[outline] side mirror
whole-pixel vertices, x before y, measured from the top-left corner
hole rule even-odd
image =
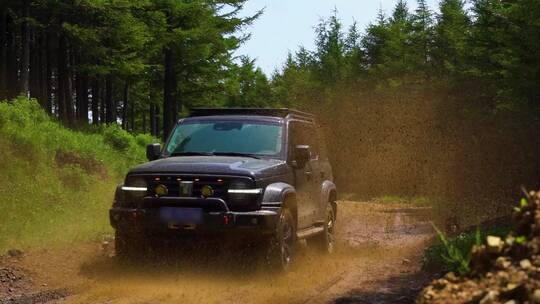
[[[294,154],[294,160],[296,168],[300,169],[304,168],[311,158],[310,147],[309,145],[299,145],[295,147]]]
[[[151,144],[147,146],[146,153],[147,158],[149,161],[153,161],[159,159],[161,155],[161,145],[158,143],[154,143],[156,144]]]

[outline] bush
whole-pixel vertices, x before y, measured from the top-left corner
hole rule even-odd
[[[103,133],[104,141],[115,149],[119,151],[125,151],[132,145],[134,140],[133,136],[126,131],[122,129],[117,125],[113,124],[105,127]]]

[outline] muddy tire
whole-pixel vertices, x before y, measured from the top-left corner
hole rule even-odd
[[[296,243],[296,227],[294,219],[291,213],[288,209],[282,209],[277,225],[275,234],[269,241],[266,258],[267,263],[271,269],[280,272],[287,272],[290,268],[294,260]]]
[[[117,259],[123,262],[127,262],[139,259],[143,257],[145,253],[145,244],[141,242],[140,238],[137,238],[130,235],[117,230],[115,233],[115,250]]]
[[[320,252],[324,254],[332,254],[335,249],[335,224],[336,218],[334,209],[331,204],[328,204],[326,210],[326,219],[324,225],[324,231],[310,239],[309,242],[311,244]]]

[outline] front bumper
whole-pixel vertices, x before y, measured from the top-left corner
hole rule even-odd
[[[222,211],[202,212],[202,219],[196,224],[191,224],[172,222],[163,219],[160,215],[160,208],[131,208],[113,207],[110,211],[110,221],[113,228],[126,232],[166,234],[208,234],[239,233],[245,232],[250,233],[269,234],[274,233],[279,213],[279,209],[269,210],[263,210],[248,212],[233,212],[226,210]],[[183,207],[178,207],[181,212]]]

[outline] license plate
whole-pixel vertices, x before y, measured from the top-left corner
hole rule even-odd
[[[169,224],[182,225],[189,225],[198,224],[202,223],[203,219],[203,210],[198,208],[184,208],[166,207],[162,207],[159,211],[159,215],[162,222]]]

